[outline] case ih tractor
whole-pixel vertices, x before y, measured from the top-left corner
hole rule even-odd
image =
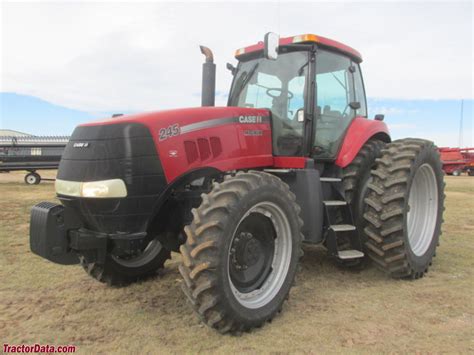
[[[55,189],[61,204],[42,202],[32,208],[30,241],[32,252],[59,264],[80,264],[91,277],[111,285],[124,285],[152,275],[163,266],[172,251],[181,253],[182,289],[200,318],[209,326],[223,333],[246,331],[272,319],[281,309],[293,283],[302,251],[302,243],[324,245],[331,257],[347,267],[360,267],[367,258],[394,278],[418,279],[426,273],[435,253],[441,231],[444,197],[443,173],[438,151],[432,142],[414,138],[392,141],[381,115],[368,120],[364,87],[360,68],[361,56],[356,50],[332,40],[310,34],[280,39],[270,32],[263,42],[236,51],[238,66],[227,65],[234,76],[227,107],[214,107],[215,69],[211,50],[201,47],[206,59],[203,69],[203,107],[121,116],[81,125],[75,129],[62,157]]]

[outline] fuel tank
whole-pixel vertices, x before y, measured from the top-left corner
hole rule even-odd
[[[61,159],[57,177],[60,182],[73,182],[81,183],[99,181],[122,180],[126,188],[126,195],[118,197],[84,197],[57,190],[61,202],[75,210],[87,229],[108,233],[145,231],[156,201],[166,188],[181,176],[193,170],[210,167],[222,171],[273,166],[271,127],[268,110],[233,107],[200,107],[121,116],[80,125],[74,131]]]

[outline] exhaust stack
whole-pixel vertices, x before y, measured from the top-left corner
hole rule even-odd
[[[214,63],[213,53],[209,48],[204,46],[200,46],[200,49],[206,60],[203,64],[202,79],[202,91],[201,106],[215,106],[215,94],[216,72],[216,66]]]

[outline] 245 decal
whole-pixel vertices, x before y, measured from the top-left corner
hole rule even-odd
[[[159,141],[162,141],[172,137],[180,134],[180,128],[178,124],[174,124],[165,128],[161,128],[159,131]]]

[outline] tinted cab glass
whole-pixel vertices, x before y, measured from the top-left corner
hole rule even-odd
[[[246,61],[240,63],[232,87],[229,100],[229,105],[234,106],[258,108],[266,108],[271,111],[272,117],[273,151],[274,155],[293,156],[303,155],[303,122],[297,122],[297,111],[304,109],[307,83],[308,59],[308,52],[298,52],[281,53],[276,61],[259,58]]]
[[[348,57],[338,54],[323,50],[319,50],[316,57],[316,95],[315,124],[313,148],[313,154],[315,158],[334,158],[345,134],[346,130],[353,118],[357,115],[366,116],[365,101],[365,96],[359,69],[357,64],[353,63]],[[361,107],[356,110],[351,107],[351,102],[359,102]]]

